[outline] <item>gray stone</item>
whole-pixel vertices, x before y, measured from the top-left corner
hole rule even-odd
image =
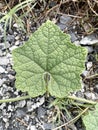
[[[35,107],[34,107],[33,103],[34,105],[34,103],[30,101],[27,101],[27,106],[28,112],[30,112],[34,110],[34,108],[37,108]]]
[[[86,70],[82,72],[83,76],[87,76],[88,75],[88,71]]]
[[[60,28],[60,29],[64,31],[64,30],[66,27],[66,25],[64,24],[59,23],[57,24]]]
[[[86,46],[87,49],[89,53],[93,52],[93,47],[91,46]]]
[[[0,125],[0,130],[5,130],[3,128],[3,124],[1,127]]]
[[[85,91],[85,95],[87,99],[94,100],[96,99],[96,97],[94,93],[86,92]]]
[[[45,129],[46,130],[47,129],[48,130],[52,130],[53,128],[53,123],[44,123],[43,125]]]
[[[98,38],[95,37],[97,36],[93,34],[88,36],[87,36],[83,38],[80,42],[81,45],[93,45],[98,44]]]
[[[72,20],[73,19],[69,16],[65,14],[65,15],[60,17],[60,22],[61,24],[65,24],[66,26],[70,26],[69,25]]]
[[[38,116],[38,118],[44,117],[44,116],[46,112],[45,107],[44,109],[41,105],[39,108],[38,106],[38,112],[37,110]]]
[[[16,112],[16,116],[19,118],[23,118],[26,114],[23,110],[19,109],[17,109]]]
[[[14,42],[15,38],[14,39],[14,35],[11,35],[9,33],[6,40],[9,42]]]
[[[75,34],[74,32],[69,32],[69,33],[71,37],[71,41],[74,42],[78,39]]]
[[[5,44],[5,49],[10,47],[10,44],[7,40]]]

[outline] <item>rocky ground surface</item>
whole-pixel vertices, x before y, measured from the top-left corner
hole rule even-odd
[[[4,103],[0,104],[0,130],[52,130],[55,126],[52,119],[53,119],[53,109],[48,109],[50,108],[46,107],[45,101],[45,97],[41,96],[33,99],[24,100],[11,103],[12,102],[6,103]],[[81,91],[76,92],[75,94],[79,97],[83,97],[87,99],[98,100],[98,77],[93,77],[92,80],[90,78],[86,78],[90,76],[90,75],[98,73],[98,61],[96,61],[95,56],[98,52],[98,44],[97,46],[98,40],[98,35],[96,34],[92,34],[88,36],[83,36],[79,35],[79,32],[81,32],[81,28],[79,26],[78,27],[76,22],[74,22],[73,26],[69,26],[71,25],[69,24],[72,20],[73,19],[69,16],[65,15],[61,15],[58,21],[55,21],[55,19],[52,19],[63,31],[69,33],[71,36],[71,41],[78,45],[80,44],[88,49],[88,55],[86,59],[85,65],[85,69],[83,73],[81,76],[83,80],[82,87]],[[13,70],[12,51],[14,49],[18,47],[23,44],[23,42],[27,40],[28,38],[22,30],[18,28],[17,24],[16,23],[14,24],[12,29],[8,28],[7,33],[6,45],[4,42],[4,23],[0,24],[0,99],[4,99],[13,97],[17,97],[22,96],[27,94],[23,93],[15,89],[15,71]],[[83,130],[82,126],[81,125],[81,119],[80,121],[76,123],[76,124],[69,127],[69,130]],[[34,25],[32,28],[33,32],[37,29]],[[62,130],[67,130],[67,128],[62,128]]]

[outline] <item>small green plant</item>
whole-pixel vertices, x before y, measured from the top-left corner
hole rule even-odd
[[[54,24],[50,21],[49,20],[41,26],[35,33],[33,33],[27,43],[26,43],[22,46],[16,49],[12,52],[13,56],[14,64],[14,68],[17,72],[16,77],[16,88],[24,92],[26,91],[31,97],[35,97],[41,95],[42,95],[47,92],[48,92],[53,96],[61,98],[63,98],[67,96],[69,92],[71,92],[75,90],[80,89],[80,73],[83,71],[84,67],[84,63],[86,55],[86,49],[79,46],[75,46],[75,45],[71,43],[69,35],[65,34]]]
[[[17,89],[22,91],[23,92],[28,92],[29,95],[23,97],[8,99],[0,100],[0,103],[6,102],[17,101],[29,98],[38,97],[36,96],[42,95],[46,93],[49,95],[55,96],[56,100],[50,105],[57,105],[59,112],[57,112],[58,119],[60,119],[61,110],[63,109],[67,114],[70,118],[70,114],[66,108],[67,104],[69,103],[78,107],[81,111],[74,119],[72,119],[66,123],[54,129],[55,130],[67,125],[73,123],[81,117],[83,116],[83,121],[86,128],[86,130],[94,129],[94,130],[98,129],[97,126],[98,121],[97,116],[98,118],[98,106],[97,102],[90,101],[85,99],[79,98],[72,96],[68,95],[71,94],[69,93],[80,89],[81,84],[80,83],[80,73],[83,72],[85,59],[87,52],[85,48],[79,46],[75,46],[75,45],[71,43],[70,38],[68,34],[64,34],[57,26],[50,21],[49,20],[41,26],[37,31],[30,36],[30,38],[25,44],[18,48],[14,50],[13,50],[12,54],[14,63],[13,69],[14,68],[16,72],[16,87]],[[89,113],[85,118],[84,113],[87,113],[89,109],[94,108],[95,105],[95,111],[93,117],[91,110]],[[89,118],[94,118],[95,115],[96,117],[93,123],[90,127],[88,126],[90,122]],[[79,108],[82,107],[83,109]]]

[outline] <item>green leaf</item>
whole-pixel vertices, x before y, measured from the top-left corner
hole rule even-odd
[[[61,98],[67,96],[69,92],[76,91],[76,89],[80,89],[81,84],[80,83],[80,75],[84,68],[84,63],[86,54],[86,50],[83,48],[79,46],[75,46],[75,45],[71,43],[69,35],[65,34],[54,24],[50,21],[49,20],[41,26],[36,32],[31,35],[29,40],[22,46],[16,49],[12,52],[13,56],[14,64],[14,68],[17,72],[16,77],[16,88],[24,92],[26,91],[28,92],[30,96],[35,97],[43,94],[47,91],[52,95]]]
[[[88,115],[86,115],[83,117],[82,118],[84,124],[86,128],[86,130],[98,130],[98,104],[95,105],[95,110],[93,111],[89,111]]]

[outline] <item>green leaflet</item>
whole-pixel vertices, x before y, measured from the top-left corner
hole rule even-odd
[[[49,20],[41,26],[36,32],[31,35],[29,40],[22,46],[16,49],[12,52],[14,63],[14,68],[17,74],[16,75],[16,88],[24,92],[27,91],[28,93],[31,97],[35,97],[41,95],[42,95],[47,91],[52,95],[57,97],[62,98],[68,95],[68,93],[80,88],[81,84],[80,83],[80,75],[84,68],[85,57],[86,55],[86,50],[83,48],[79,46],[75,46],[75,45],[71,43],[69,34],[64,34],[57,26],[50,21]]]
[[[95,111],[89,111],[88,115],[84,116],[82,119],[86,128],[86,130],[98,130],[98,104],[96,104],[95,107]]]

